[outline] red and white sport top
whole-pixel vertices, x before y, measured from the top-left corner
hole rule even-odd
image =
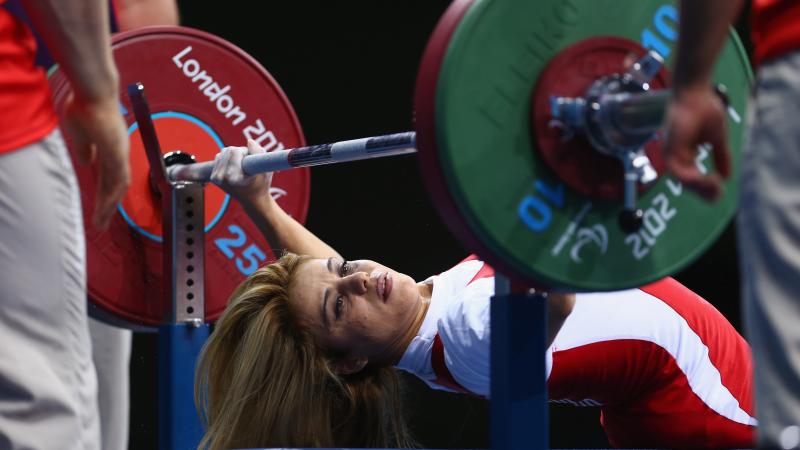
[[[800,3],[795,0],[753,0],[750,21],[751,34],[753,45],[753,53],[754,63],[757,67],[766,60],[784,55],[790,52],[800,50]]]
[[[42,139],[56,128],[58,120],[53,108],[47,79],[44,70],[35,66],[34,62],[36,50],[34,37],[28,27],[13,16],[4,7],[0,6],[0,154],[17,149]],[[5,0],[0,0],[1,6]]]
[[[578,294],[574,308],[546,354],[549,397],[552,402],[601,407],[601,421],[612,445],[631,447],[752,447],[755,421],[752,405],[752,371],[750,350],[745,341],[713,306],[673,279],[667,278],[642,288],[604,293]],[[433,297],[422,326],[397,366],[416,375],[433,388],[468,393],[488,398],[490,389],[490,299],[494,292],[494,273],[488,265],[474,258],[469,258],[451,269],[426,281],[433,283]]]

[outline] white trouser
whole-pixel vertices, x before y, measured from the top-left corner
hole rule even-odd
[[[89,324],[93,350],[93,358],[97,373],[98,383],[98,398],[100,414],[102,442],[102,450],[126,450],[128,446],[130,416],[129,411],[129,368],[131,351],[132,331],[106,324],[90,317]]]
[[[749,135],[742,167],[742,185],[738,230],[742,284],[742,296],[747,336],[753,349],[756,389],[756,412],[759,422],[759,446],[769,448],[800,448],[800,125],[800,51],[766,63],[759,68],[755,94],[750,109]]]
[[[85,241],[78,185],[60,132],[55,131],[43,140],[13,152],[0,154],[0,449],[100,449],[100,437],[97,402],[97,381],[93,363],[87,322],[86,297]]]

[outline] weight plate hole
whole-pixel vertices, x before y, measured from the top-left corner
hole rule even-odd
[[[188,265],[186,269],[189,273],[193,272],[194,268],[192,265]]]
[[[187,293],[186,297],[187,297],[188,300],[192,300],[194,297],[193,293]]]
[[[186,283],[188,287],[189,286],[192,286],[194,283],[193,279],[187,279]]]
[[[187,197],[186,202],[189,204],[193,203],[193,197]]]
[[[194,228],[195,227],[191,224],[187,224],[186,226],[186,230],[188,231],[192,231]]]
[[[190,306],[186,308],[186,311],[188,314],[192,314],[194,312],[194,308]]]
[[[186,212],[186,216],[190,218],[194,216],[194,214],[192,210],[187,210]]]
[[[187,252],[186,256],[188,259],[192,259],[194,255],[193,252]]]
[[[194,240],[191,238],[187,238],[186,240],[186,244],[191,246],[192,244],[193,246]]]

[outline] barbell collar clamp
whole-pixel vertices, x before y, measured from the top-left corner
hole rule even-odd
[[[168,168],[171,166],[178,164],[192,164],[196,163],[196,159],[194,155],[183,151],[176,150],[166,153],[163,157],[165,166]]]
[[[585,135],[597,150],[609,154],[640,147],[650,140],[661,127],[672,90],[664,90],[651,90],[634,93],[627,92],[605,93],[593,98],[550,97],[551,118],[565,133]]]
[[[643,185],[647,185],[653,182],[658,178],[658,174],[651,161],[643,151],[638,151],[632,161],[632,165],[637,175],[637,181]]]
[[[626,72],[626,76],[630,78],[631,81],[636,82],[641,90],[645,91],[649,90],[651,81],[658,73],[663,65],[664,61],[663,57],[658,53],[652,50],[650,50],[630,67],[630,69]]]
[[[643,212],[636,206],[638,186],[645,180],[652,182],[658,177],[643,149],[638,151],[630,151],[625,153],[622,159],[624,174],[624,199],[623,210],[620,214],[619,219],[620,228],[627,233],[637,232],[643,223]]]

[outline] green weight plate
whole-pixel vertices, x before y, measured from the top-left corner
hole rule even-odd
[[[540,0],[477,0],[468,8],[449,38],[437,45],[446,45],[436,79],[434,107],[435,148],[437,163],[459,219],[445,218],[467,245],[480,247],[482,256],[503,271],[529,282],[577,290],[612,290],[642,285],[674,273],[702,253],[718,237],[736,210],[738,174],[727,180],[723,197],[717,203],[708,203],[691,193],[668,176],[661,176],[654,186],[641,195],[637,204],[645,213],[644,227],[635,234],[623,234],[616,221],[622,202],[586,197],[567,187],[539,158],[531,128],[531,93],[546,65],[562,50],[581,41],[601,36],[614,36],[632,40],[665,56],[667,67],[671,67],[675,55],[678,15],[676,2],[645,0]],[[714,71],[714,82],[724,84],[729,90],[731,113],[728,122],[734,174],[738,173],[748,87],[752,77],[744,50],[732,31]],[[713,171],[712,158],[698,158],[698,164]]]

